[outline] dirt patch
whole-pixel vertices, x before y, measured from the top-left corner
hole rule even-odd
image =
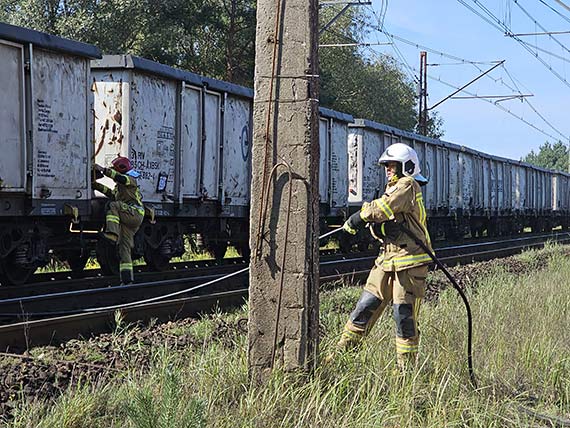
[[[476,287],[479,279],[487,275],[491,272],[501,271],[514,276],[524,276],[544,269],[548,267],[548,262],[553,253],[552,251],[542,251],[534,253],[529,259],[522,259],[520,255],[513,256],[465,265],[447,268],[462,289]],[[437,301],[440,292],[452,286],[444,273],[440,270],[435,270],[428,275],[426,286],[426,301]],[[556,254],[570,255],[570,249],[555,249]]]
[[[0,386],[0,420],[10,420],[15,406],[24,401],[42,401],[54,399],[71,386],[87,380],[92,383],[108,381],[126,369],[133,368],[145,371],[150,365],[153,352],[159,346],[182,351],[216,341],[220,342],[226,346],[230,346],[238,336],[247,333],[247,320],[240,320],[233,324],[217,319],[211,334],[205,338],[198,339],[185,332],[198,320],[192,319],[185,319],[174,322],[148,326],[135,325],[113,333],[104,334],[85,340],[71,340],[59,346],[49,346],[34,349],[22,355],[0,353],[0,368],[3,374]]]

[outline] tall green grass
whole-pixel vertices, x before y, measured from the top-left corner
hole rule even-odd
[[[311,376],[275,372],[267,385],[258,388],[249,382],[247,371],[247,336],[236,327],[239,318],[247,315],[247,307],[232,314],[216,314],[182,329],[173,327],[172,334],[186,334],[193,337],[192,345],[180,352],[174,352],[165,347],[153,350],[151,370],[130,365],[124,373],[105,385],[91,384],[73,388],[53,403],[33,403],[22,401],[11,426],[20,427],[289,427],[526,427],[550,425],[534,420],[520,409],[521,404],[540,412],[570,419],[570,262],[559,247],[551,247],[541,252],[524,253],[520,259],[533,266],[544,260],[543,269],[517,276],[510,275],[500,263],[475,280],[476,288],[468,290],[474,318],[474,362],[479,387],[474,391],[469,384],[466,359],[466,316],[461,300],[452,288],[445,290],[436,304],[423,304],[420,318],[421,340],[419,361],[415,372],[403,374],[396,370],[393,320],[389,311],[383,315],[372,332],[359,349],[340,355],[329,364],[321,364]],[[360,294],[360,287],[346,287],[321,293],[321,323],[324,334],[320,347],[322,356],[330,353],[349,312]]]

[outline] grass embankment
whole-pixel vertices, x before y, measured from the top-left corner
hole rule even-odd
[[[551,426],[522,413],[520,405],[561,417],[570,418],[570,260],[559,247],[540,251],[526,253],[518,257],[526,266],[541,266],[515,277],[503,263],[490,264],[485,274],[475,279],[476,288],[468,291],[474,318],[474,361],[480,389],[475,393],[469,385],[465,349],[466,325],[464,308],[455,291],[450,288],[442,292],[437,302],[423,305],[421,316],[422,339],[419,366],[414,375],[403,377],[394,373],[393,322],[386,313],[359,351],[343,355],[331,364],[319,367],[314,376],[307,378],[276,373],[268,386],[255,388],[247,381],[247,336],[237,325],[237,319],[246,316],[246,309],[229,315],[217,315],[194,323],[172,324],[168,334],[191,339],[188,346],[175,348],[169,345],[152,346],[124,339],[134,331],[128,329],[115,332],[116,348],[127,343],[125,366],[104,381],[80,381],[51,404],[21,402],[10,425],[16,427],[225,427],[508,427]],[[321,293],[321,321],[325,333],[320,352],[324,355],[330,351],[344,322],[360,293],[359,286]],[[143,348],[150,355],[147,367],[135,358]],[[96,363],[99,357],[95,351],[92,359]]]

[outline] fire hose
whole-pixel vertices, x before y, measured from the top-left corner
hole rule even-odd
[[[417,237],[412,231],[402,224],[397,222],[393,222],[399,226],[400,230],[416,242],[429,256],[434,262],[444,273],[453,286],[459,294],[465,306],[467,314],[468,331],[467,344],[467,358],[469,374],[472,385],[475,389],[477,386],[473,368],[472,353],[472,316],[469,303],[465,294],[456,281],[445,266],[425,244],[422,240]],[[332,235],[344,229],[340,227],[324,234],[318,238],[321,239]]]

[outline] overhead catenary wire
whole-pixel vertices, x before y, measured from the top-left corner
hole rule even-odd
[[[521,40],[522,43],[529,47],[533,49],[547,54],[555,58],[565,62],[570,62],[570,59],[554,53],[540,47],[529,42],[523,41]]]
[[[564,139],[568,139],[570,137],[566,135],[565,135],[560,131],[537,110],[534,106],[529,100],[525,98],[524,100],[528,105],[535,113],[538,116],[553,130],[557,133]],[[523,93],[519,90],[515,80],[506,68],[504,68],[505,72],[510,79],[517,88],[518,92],[521,94]]]
[[[525,15],[535,23],[542,31],[547,32],[549,31],[537,21],[519,2],[518,0],[513,0],[516,5],[522,10]],[[559,45],[562,49],[568,53],[570,53],[570,50],[553,35],[552,34],[548,34],[549,38]]]
[[[480,97],[476,94],[468,91],[464,89],[462,92],[469,95],[474,98],[480,99],[493,105],[523,123],[557,142],[560,138],[552,135],[520,116],[514,113],[510,110],[496,102],[486,99]],[[568,139],[568,136],[567,136],[557,129],[549,122],[546,119],[533,105],[531,108],[534,112],[536,110],[537,115],[559,134],[564,140]],[[452,84],[432,75],[428,75],[429,79],[436,81],[456,90],[460,88],[456,85]],[[509,88],[514,92],[521,94],[519,90],[508,85],[501,79],[491,79],[504,86]],[[419,73],[419,71],[416,67],[409,66],[412,74]],[[374,55],[382,55],[371,48],[368,50]],[[526,102],[528,101],[525,96],[521,98]],[[503,63],[503,68],[506,68]]]
[[[566,5],[565,3],[560,0],[555,0],[556,2],[568,11],[570,11],[570,6]]]
[[[520,37],[516,36],[508,26],[498,18],[478,0],[472,0],[474,4],[478,6],[487,16],[486,17],[472,7],[464,0],[456,0],[461,4],[494,27],[500,31],[508,35],[514,40],[516,41],[526,50],[541,63],[555,76],[563,83],[570,88],[570,82],[566,79],[543,59],[537,52],[533,52],[531,48]]]
[[[392,42],[392,47],[397,50],[398,55],[402,60],[406,68],[411,68],[401,52],[397,47],[396,40],[415,48],[453,60],[457,62],[455,65],[465,64],[474,66],[479,72],[483,73],[485,70],[478,65],[497,64],[499,60],[479,61],[469,60],[444,52],[435,49],[390,33],[385,28],[367,24],[366,22],[361,22],[361,24],[381,33]],[[514,92],[514,89],[503,82],[499,79],[496,79],[489,75],[486,75],[485,77],[505,86]],[[372,8],[371,11],[374,15],[375,12]],[[417,80],[415,74],[413,80]]]
[[[551,10],[561,18],[570,23],[570,18],[569,18],[565,15],[561,13],[557,10],[548,4],[543,0],[539,0],[540,4],[541,3]]]
[[[481,72],[485,71],[478,65],[487,63],[491,64],[497,61],[490,61],[488,62],[467,60],[451,54],[443,52],[390,33],[384,27],[374,26],[369,27],[382,33],[393,43],[392,47],[396,50],[399,57],[402,59],[403,55],[397,47],[396,40],[419,49],[420,49],[451,59],[460,63],[472,65]],[[559,140],[559,138],[552,135],[541,129],[527,120],[495,102],[483,99],[498,108],[552,139]],[[525,98],[527,97],[516,97],[528,104],[529,108],[545,123],[566,141],[569,137],[563,133],[558,129],[532,104]],[[485,77],[507,88],[512,91],[522,95],[521,91],[507,83],[501,78],[494,78],[490,75],[486,75]],[[405,62],[405,68],[415,77],[418,70]],[[512,78],[504,63],[501,68],[508,74],[510,79]],[[368,51],[376,55],[379,54],[374,50],[368,47]],[[430,75],[429,78],[444,83],[445,82]],[[474,97],[478,96],[467,91],[462,91]],[[457,85],[448,84],[451,88],[458,89]],[[375,10],[370,9],[374,16],[378,19]],[[466,3],[462,0],[457,0],[463,4]],[[366,21],[361,24],[367,25]],[[496,28],[501,28],[497,24]],[[417,77],[413,79],[417,82]],[[464,4],[468,7],[470,5]]]
[[[558,142],[559,138],[554,136],[518,115],[513,112],[502,105],[496,102],[495,102],[482,98],[476,98],[482,101],[488,102],[506,113],[521,121],[532,128],[544,135]],[[455,89],[459,88],[455,85],[454,85],[445,81],[440,78],[432,76],[428,76],[429,78],[445,85],[449,87]],[[477,97],[477,95],[471,92],[464,89],[463,92],[474,97]]]

